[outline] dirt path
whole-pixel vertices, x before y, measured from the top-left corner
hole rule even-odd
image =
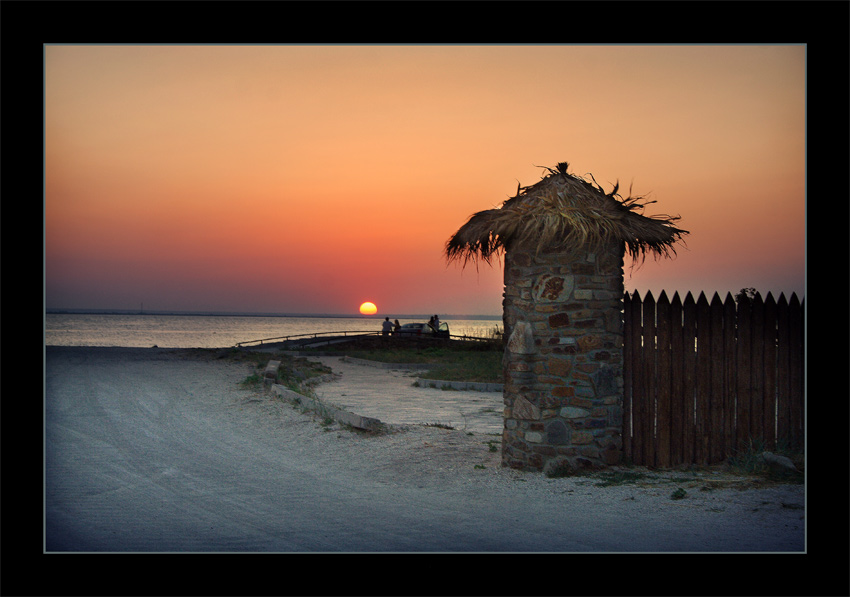
[[[491,451],[492,437],[412,424],[381,435],[361,434],[323,422],[261,392],[243,389],[239,384],[253,369],[246,363],[214,358],[211,353],[160,349],[47,348],[46,372],[46,550],[51,551],[389,552],[630,552],[803,551],[805,521],[803,485],[783,485],[743,490],[746,480],[719,474],[644,476],[629,483],[599,486],[606,478],[579,477],[558,479],[501,468],[498,451]],[[682,500],[670,497],[680,488],[686,493]]]

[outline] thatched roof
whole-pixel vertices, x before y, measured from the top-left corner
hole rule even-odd
[[[646,205],[655,201],[645,201],[644,197],[620,197],[617,183],[607,195],[591,175],[592,183],[567,172],[568,163],[561,162],[537,183],[531,186],[518,188],[517,195],[505,201],[501,207],[476,213],[446,242],[445,253],[448,261],[461,261],[465,264],[470,260],[480,259],[490,264],[491,259],[510,247],[519,247],[540,252],[560,251],[570,253],[584,249],[593,252],[601,245],[612,240],[621,240],[633,258],[644,259],[647,253],[665,257],[675,252],[674,244],[689,232],[672,226],[679,216],[658,215],[647,217],[640,214]]]

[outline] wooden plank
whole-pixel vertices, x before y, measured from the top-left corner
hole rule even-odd
[[[711,363],[711,381],[709,411],[710,430],[708,459],[710,464],[719,463],[725,458],[724,443],[724,406],[727,401],[726,396],[727,392],[724,382],[724,363],[723,352],[724,348],[723,327],[723,304],[718,294],[715,293],[710,304],[710,310],[709,315],[711,334],[710,359]]]
[[[656,331],[655,320],[655,301],[650,291],[646,293],[643,303],[643,381],[645,393],[642,401],[641,442],[641,447],[644,457],[644,464],[651,467],[655,467],[655,408],[656,390],[655,377],[656,373],[655,366],[656,353],[655,340]]]
[[[709,410],[711,395],[711,341],[710,308],[705,295],[702,291],[697,302],[697,371],[696,376],[697,380],[695,408],[696,415],[695,422],[696,427],[695,456],[695,464],[706,465],[709,461],[709,443],[711,430],[710,425]]]
[[[632,318],[633,322],[632,333],[632,339],[634,366],[632,376],[633,389],[632,396],[632,425],[631,452],[632,462],[637,465],[645,465],[645,459],[642,447],[643,435],[643,412],[646,399],[646,392],[643,367],[644,353],[642,344],[643,340],[643,317],[642,313],[643,307],[641,299],[635,292],[636,298],[632,303]]]
[[[777,349],[776,342],[777,306],[772,293],[768,292],[764,302],[763,338],[762,342],[764,354],[763,403],[763,437],[765,449],[769,451],[776,451],[776,367]]]
[[[780,294],[777,304],[777,437],[777,443],[786,447],[790,447],[791,437],[791,416],[790,365],[790,317],[788,303],[784,294]]]
[[[751,303],[751,367],[750,378],[751,384],[750,435],[752,440],[759,449],[763,452],[764,440],[764,397],[763,392],[764,370],[764,349],[763,345],[764,327],[764,305],[761,295],[757,292]]]
[[[657,400],[655,461],[657,466],[661,468],[669,468],[671,463],[670,454],[671,397],[670,393],[671,339],[670,304],[665,291],[661,292],[656,307],[657,328],[656,332],[657,344],[657,359],[656,378]]]
[[[791,448],[795,450],[803,450],[803,416],[804,408],[803,404],[804,390],[803,365],[804,357],[804,346],[803,313],[802,306],[795,292],[789,301],[790,345],[789,349],[790,363],[789,375],[792,441]]]
[[[682,308],[682,303],[678,293],[675,293],[670,305],[671,337],[671,429],[670,436],[671,466],[677,466],[684,463],[683,449],[685,412],[684,387],[684,370]]]
[[[695,343],[696,339],[696,304],[690,291],[686,296],[683,306],[683,352],[682,356],[683,362],[683,410],[684,414],[683,443],[683,463],[694,463],[695,445],[695,415],[696,359]]]
[[[623,299],[624,334],[623,341],[623,415],[622,442],[623,458],[626,463],[632,462],[632,448],[631,444],[632,432],[632,406],[634,359],[633,339],[635,322],[632,313],[632,298],[629,293],[625,293]],[[640,299],[635,292],[635,303]]]
[[[736,305],[732,294],[727,292],[724,304],[724,311],[723,315],[724,321],[724,386],[725,390],[724,407],[724,453],[727,458],[734,454],[735,444],[736,402],[736,381],[737,375],[735,354],[736,342]]]
[[[736,413],[737,417],[736,434],[736,451],[746,451],[750,445],[750,420],[751,392],[750,378],[751,362],[751,313],[750,300],[743,299],[738,303],[736,316],[737,328],[736,364],[737,374],[737,403]]]

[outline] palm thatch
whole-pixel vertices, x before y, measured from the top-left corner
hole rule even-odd
[[[584,250],[595,252],[603,245],[613,240],[622,241],[631,256],[642,261],[647,253],[667,257],[676,252],[673,245],[689,232],[672,226],[680,217],[666,215],[644,216],[639,213],[651,202],[640,196],[623,198],[618,193],[618,183],[607,195],[591,176],[592,183],[567,172],[568,163],[561,162],[537,183],[527,187],[518,187],[517,195],[505,201],[501,207],[475,213],[446,243],[445,252],[448,261],[462,261],[465,267],[468,261],[480,259],[489,264],[491,259],[513,246],[537,253],[557,251],[572,254]]]

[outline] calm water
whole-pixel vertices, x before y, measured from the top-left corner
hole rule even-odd
[[[380,331],[383,318],[345,317],[281,317],[126,314],[45,314],[45,344],[61,346],[92,346],[190,348],[215,348],[230,347],[240,342],[294,335],[330,332]],[[488,337],[495,326],[502,327],[501,319],[445,319],[453,335],[460,334]],[[427,320],[399,318],[400,324]]]

